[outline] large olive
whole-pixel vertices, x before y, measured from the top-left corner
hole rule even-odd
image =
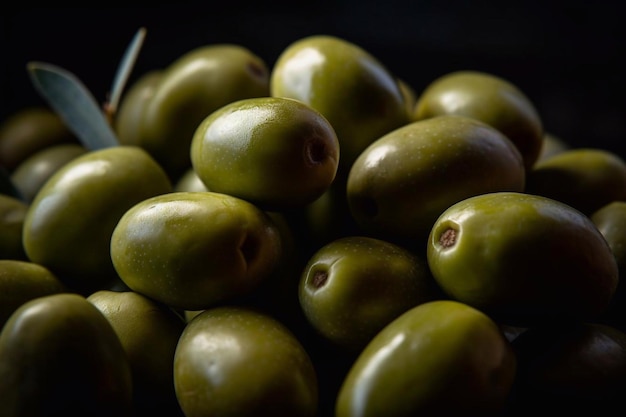
[[[335,177],[339,161],[339,144],[334,130],[326,118],[309,106],[299,101],[277,97],[259,97],[235,101],[217,110],[202,121],[195,132],[191,146],[191,159],[193,168],[206,187],[212,191],[226,193],[249,201],[263,208],[280,209],[303,206],[313,201],[329,188]]]
[[[471,197],[453,205],[441,215],[433,226],[427,249],[428,263],[435,279],[450,297],[483,310],[507,324],[530,325],[548,319],[596,318],[606,311],[616,290],[618,282],[618,266],[611,250],[603,236],[590,219],[579,211],[561,202],[545,197],[513,192],[498,192]]]
[[[121,343],[111,325],[97,308],[79,294],[60,293],[38,297],[23,304],[11,315],[0,333],[0,415],[13,417],[60,416],[132,417],[132,377],[129,363]]]
[[[0,327],[1,329],[12,313],[24,303],[38,297],[48,295],[65,292],[69,291],[66,287],[53,273],[43,266],[23,260],[4,259],[0,259]]]
[[[176,350],[174,362],[174,381],[177,397],[186,417],[223,416],[252,417],[278,416],[301,417],[315,417],[318,407],[318,391],[316,371],[305,348],[285,326],[270,316],[248,308],[223,306],[205,310],[193,318],[184,329]]]
[[[460,302],[449,300],[435,300],[413,307],[390,323],[377,334],[362,351],[352,366],[344,380],[338,395],[335,417],[403,417],[408,416],[495,415],[503,409],[509,395],[515,376],[516,360],[512,347],[494,321],[481,311]]]
[[[117,131],[122,133],[120,140],[143,147],[165,168],[173,182],[191,166],[189,147],[195,130],[201,121],[214,111],[231,102],[250,97],[263,97],[269,95],[269,69],[261,58],[245,47],[234,44],[212,44],[195,48],[182,55],[167,67],[141,79],[141,86],[136,86],[139,92],[128,95],[127,99],[133,101],[141,110],[122,101],[118,115]],[[141,96],[142,92],[149,97]]]
[[[302,272],[299,288],[299,302],[310,324],[325,338],[342,348],[358,352],[385,326],[398,316],[416,305],[436,299],[439,295],[425,260],[402,247],[386,241],[364,236],[348,236],[331,242],[319,248],[312,256]]]
[[[24,200],[29,203],[33,200],[36,194],[47,180],[59,169],[68,162],[75,158],[88,152],[87,148],[81,144],[77,143],[67,143],[49,146],[32,154],[16,167],[11,176],[11,180]]]
[[[374,140],[386,133],[407,123],[409,119],[406,110],[406,101],[396,78],[381,61],[359,46],[342,38],[326,35],[312,35],[298,40],[288,45],[282,52],[276,61],[271,73],[270,82],[271,95],[277,97],[286,97],[299,100],[311,106],[327,118],[336,131],[341,149],[340,176],[347,172],[359,153]]]
[[[122,216],[112,234],[110,245],[110,257],[119,276],[129,288],[172,307],[188,310],[199,310],[246,295],[258,287],[276,268],[282,256],[282,243],[279,229],[269,215],[247,201],[226,194],[208,192],[174,192],[153,197],[137,203]]]
[[[78,143],[76,136],[71,132],[66,124],[57,114],[47,107],[25,107],[12,114],[0,124],[0,163],[8,172],[12,172],[20,163],[35,152],[52,145],[63,143]]]
[[[437,217],[451,205],[465,198],[479,194],[498,191],[523,191],[525,181],[525,171],[519,151],[502,133],[489,125],[469,117],[453,115],[445,115],[410,123],[393,131],[378,139],[362,152],[351,168],[347,185],[347,197],[351,212],[359,225],[367,232],[386,238],[411,238],[425,241]]]
[[[544,135],[542,120],[533,102],[515,85],[509,81],[490,73],[475,71],[462,70],[446,74],[432,81],[421,93],[418,97],[415,109],[415,119],[420,120],[440,115],[451,114],[462,115],[478,119],[498,129],[510,139],[518,148],[523,158],[524,165],[527,169],[533,166],[540,154]]]
[[[82,293],[88,293],[101,288],[103,284],[116,276],[110,256],[110,239],[117,222],[128,209],[136,203],[152,196],[170,192],[173,187],[162,167],[142,148],[131,146],[117,146],[86,153],[65,164],[49,178],[30,205],[23,225],[23,243],[28,258],[32,261],[46,266],[71,287]]]
[[[22,234],[24,222],[30,205],[21,199],[8,195],[0,194],[0,259],[9,259],[26,260],[28,259],[25,252],[22,241]]]
[[[173,382],[173,363],[176,347],[185,325],[183,317],[170,308],[147,297],[132,291],[121,291],[99,290],[88,296],[87,300],[96,306],[109,321],[120,340],[129,360],[132,373],[134,406],[137,413],[146,416],[165,413],[170,416],[180,415],[180,409],[175,394]]]
[[[533,168],[527,172],[526,189],[527,193],[545,196],[561,201],[589,215],[605,205],[618,200],[626,201],[626,161],[614,152],[596,148],[577,148],[563,151],[550,157],[537,162]]]

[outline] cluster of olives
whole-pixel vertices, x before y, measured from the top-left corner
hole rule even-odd
[[[363,417],[465,414],[511,416],[541,409],[560,412],[613,410],[626,392],[626,291],[620,283],[626,260],[626,163],[618,154],[598,148],[574,148],[547,132],[532,101],[512,83],[494,74],[466,70],[443,75],[418,93],[362,47],[335,36],[317,35],[293,41],[271,66],[247,48],[232,44],[209,45],[186,53],[167,67],[141,75],[130,87],[109,120],[119,143],[95,149],[80,139],[62,118],[49,109],[28,109],[3,123],[0,133],[0,164],[4,173],[0,204],[0,415],[8,417],[77,415],[100,416],[216,416]]]

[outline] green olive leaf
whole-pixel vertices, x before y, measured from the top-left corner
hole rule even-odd
[[[39,62],[28,62],[27,69],[35,88],[64,121],[85,147],[91,150],[95,150],[119,145],[119,141],[114,132],[102,109],[91,93],[75,75],[61,68],[51,64]]]
[[[146,28],[140,28],[135,35],[128,47],[120,63],[114,80],[112,86],[109,100],[107,104],[107,109],[111,114],[115,114],[122,94],[141,48],[146,35]]]

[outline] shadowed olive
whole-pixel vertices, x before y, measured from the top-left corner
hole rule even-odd
[[[389,133],[375,141],[360,155],[351,168],[347,185],[347,197],[351,212],[362,229],[383,238],[416,238],[425,241],[437,217],[451,205],[465,198],[482,193],[501,191],[523,191],[526,173],[519,151],[501,132],[482,122],[468,117],[452,115],[445,115],[411,123]]]
[[[374,335],[395,318],[416,305],[439,297],[426,261],[404,248],[386,241],[364,236],[351,236],[338,239],[323,246],[313,255],[305,267],[300,280],[299,291],[300,304],[310,324],[325,338],[344,349],[357,352],[364,348]]]
[[[478,308],[508,324],[529,325],[545,319],[596,318],[607,309],[618,285],[618,266],[609,246],[600,232],[590,219],[579,211],[561,202],[544,197],[512,192],[498,192],[471,197],[453,205],[440,216],[434,225],[428,242],[427,259],[435,280],[450,297]]]
[[[133,291],[116,292],[107,290],[99,290],[88,296],[87,300],[96,306],[109,321],[117,334],[128,357],[132,373],[135,411],[147,415],[151,412],[165,413],[169,415],[179,415],[181,411],[176,400],[173,382],[173,361],[177,343],[185,325],[183,318],[168,307]]]
[[[105,282],[117,277],[110,258],[110,241],[112,232],[122,215],[134,204],[149,197],[171,191],[172,186],[165,172],[145,150],[132,146],[116,146],[86,153],[73,159],[54,173],[42,187],[29,207],[23,228],[23,244],[29,260],[44,265],[71,287],[82,293],[89,293],[101,288]]]
[[[413,307],[390,323],[377,334],[362,351],[345,377],[337,398],[335,417],[391,417],[424,415],[433,416],[464,415],[495,415],[503,409],[514,380],[516,361],[512,348],[495,322],[481,311],[459,302],[450,300],[435,300]]]
[[[6,321],[12,313],[24,303],[38,297],[53,294],[67,292],[67,288],[53,273],[43,266],[31,262],[20,260],[0,259],[0,329],[4,325]]]
[[[526,189],[527,193],[545,196],[561,201],[589,215],[603,206],[613,201],[620,200],[626,200],[626,161],[614,152],[595,148],[577,148],[563,151],[549,158],[537,162],[533,168],[527,172]]]
[[[122,101],[118,118],[117,130],[122,133],[122,143],[128,141],[144,148],[161,164],[174,182],[191,166],[189,147],[195,130],[202,120],[218,108],[237,100],[253,97],[264,97],[269,95],[269,69],[261,58],[245,47],[234,44],[212,44],[198,47],[185,53],[165,68],[141,79],[141,85],[137,86],[138,92],[125,97],[143,109],[136,109],[131,103],[127,105]]]
[[[11,315],[0,333],[0,405],[3,416],[92,416],[97,417],[132,416],[132,377],[129,363],[121,343],[111,325],[98,309],[79,294],[60,293],[38,297],[23,304]]]
[[[329,188],[335,177],[339,161],[339,146],[335,132],[327,120],[318,112],[300,101],[276,97],[262,97],[245,99],[231,103],[212,113],[197,128],[191,146],[191,159],[193,168],[206,187],[212,191],[229,194],[249,201],[265,209],[280,209],[303,206],[313,201]]]
[[[0,194],[0,259],[28,260],[22,242],[22,236],[23,226],[29,206],[25,201],[8,195]]]
[[[172,307],[188,310],[200,310],[247,294],[258,287],[274,270],[281,260],[282,244],[278,228],[269,215],[247,201],[230,195],[208,192],[173,192],[153,197],[137,203],[122,216],[112,234],[110,245],[110,255],[118,275],[130,289]]]
[[[544,137],[542,143],[541,151],[539,156],[536,162],[538,162],[551,157],[560,153],[564,151],[572,149],[570,144],[569,144],[561,138],[549,132],[544,132]]]
[[[47,107],[25,107],[11,115],[0,124],[0,165],[4,166],[8,172],[12,172],[21,162],[34,153],[49,146],[62,143],[78,143],[77,139],[64,122],[57,114]]]
[[[186,191],[195,192],[208,191],[206,186],[199,177],[193,168],[189,168],[179,179],[174,185],[174,191]]]
[[[52,145],[34,153],[17,166],[11,175],[11,179],[25,201],[30,203],[46,181],[59,169],[68,162],[75,158],[88,152],[87,148],[80,144],[69,143],[65,144]]]
[[[431,82],[418,97],[415,109],[415,119],[420,120],[446,114],[453,114],[471,117],[482,121],[499,130],[511,140],[520,151],[526,168],[532,167],[540,154],[544,135],[542,122],[533,102],[515,85],[507,80],[489,73],[474,71],[456,71],[442,76]]]
[[[177,397],[186,417],[222,416],[255,417],[271,416],[312,417],[316,415],[318,404],[318,389],[315,369],[303,345],[286,327],[272,317],[244,307],[231,307],[225,306],[208,309],[195,316],[184,329],[176,350],[174,364],[174,381]]]

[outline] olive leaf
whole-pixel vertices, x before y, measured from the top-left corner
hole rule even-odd
[[[134,66],[146,35],[146,28],[140,28],[134,36],[125,53],[120,63],[114,80],[111,88],[110,97],[106,107],[106,111],[113,115],[117,112],[117,108],[124,89]]]
[[[26,67],[36,89],[63,120],[87,149],[95,150],[119,145],[119,141],[100,106],[91,93],[75,75],[68,71],[52,64],[37,62],[29,62]]]

